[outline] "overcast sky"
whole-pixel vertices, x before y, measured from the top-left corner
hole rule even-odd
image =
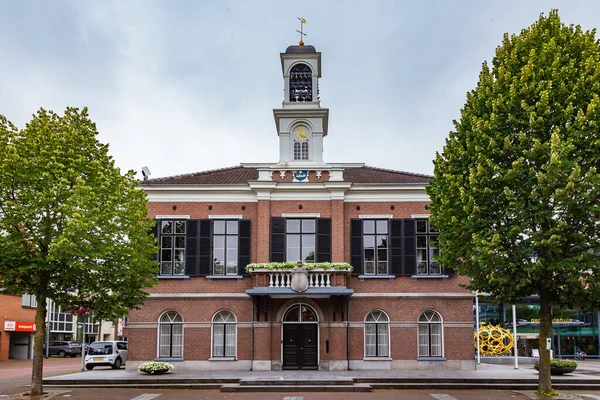
[[[475,87],[483,61],[491,59],[505,32],[515,33],[535,22],[541,14],[557,7],[564,23],[581,25],[585,30],[600,27],[600,1],[535,1],[531,0],[497,1],[404,1],[281,0],[267,1],[234,0],[194,1],[56,1],[0,0],[0,113],[22,129],[39,107],[62,113],[66,106],[87,107],[99,130],[99,140],[108,144],[118,166],[126,170],[148,166],[153,178],[233,166],[243,162],[278,162],[278,139],[271,109],[282,107],[283,83],[279,53],[299,41],[297,16],[307,19],[305,43],[313,45],[322,53],[321,105],[330,109],[328,136],[324,139],[324,162],[363,162],[370,166],[428,174],[433,174],[432,161],[460,114],[467,92]]]

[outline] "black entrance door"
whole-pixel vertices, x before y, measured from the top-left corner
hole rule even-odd
[[[283,324],[283,369],[318,369],[318,343],[317,334],[318,324]]]

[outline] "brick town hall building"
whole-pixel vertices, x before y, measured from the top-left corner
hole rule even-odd
[[[321,76],[321,54],[311,45],[290,46],[280,55],[285,88],[282,109],[273,109],[280,150],[278,163],[243,164],[234,167],[142,181],[149,200],[149,216],[157,220],[156,234],[160,245],[158,284],[149,290],[150,297],[140,310],[131,310],[125,333],[131,345],[127,369],[135,369],[142,362],[156,359],[174,363],[176,370],[269,370],[292,369],[310,370],[385,369],[474,369],[473,326],[473,295],[459,286],[466,278],[446,273],[432,258],[437,252],[431,241],[438,235],[428,224],[426,205],[429,201],[425,188],[432,176],[373,168],[360,163],[339,164],[323,162],[323,147],[328,131],[328,109],[320,107],[317,82]],[[305,261],[305,270],[291,271],[298,260]],[[292,262],[282,269],[280,262]]]

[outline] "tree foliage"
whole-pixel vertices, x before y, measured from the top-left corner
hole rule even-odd
[[[548,16],[541,15],[537,22],[517,35],[505,35],[493,58],[491,67],[484,61],[476,88],[469,93],[459,121],[454,121],[455,130],[451,132],[443,150],[435,159],[435,178],[428,190],[431,200],[431,222],[440,229],[440,262],[472,278],[470,289],[488,292],[495,300],[515,304],[527,295],[540,295],[541,342],[551,331],[551,304],[558,304],[586,309],[600,307],[600,174],[600,45],[595,36],[595,30],[585,32],[578,26],[565,26],[553,9]],[[546,371],[540,369],[540,380]]]
[[[41,346],[43,339],[46,299],[50,298],[60,305],[73,309],[82,307],[95,308],[105,316],[116,319],[128,309],[138,307],[147,296],[143,288],[152,285],[156,272],[156,262],[151,259],[156,250],[154,239],[149,233],[152,223],[147,217],[147,201],[143,191],[138,189],[133,170],[123,175],[108,152],[108,146],[98,142],[95,124],[88,118],[87,109],[66,108],[63,117],[41,108],[24,129],[18,129],[0,115],[0,284],[9,292],[35,294],[38,300],[37,325],[32,393],[41,390]],[[36,367],[40,367],[39,386],[36,380]]]

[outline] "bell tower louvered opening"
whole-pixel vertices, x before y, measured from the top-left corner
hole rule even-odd
[[[289,90],[290,102],[313,102],[312,77],[312,69],[306,64],[300,63],[293,66],[290,72],[289,85]]]

